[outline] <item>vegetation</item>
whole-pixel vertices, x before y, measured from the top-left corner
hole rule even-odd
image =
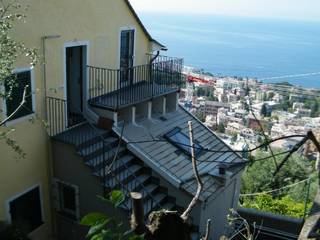
[[[315,98],[313,99],[309,99],[304,102],[304,107],[311,110],[311,117],[318,117],[320,114],[320,98]]]
[[[1,51],[0,58],[0,86],[6,86],[6,88],[0,88],[0,98],[6,99],[10,99],[11,95],[12,89],[18,85],[16,78],[12,76],[12,74],[16,60],[19,58],[25,57],[30,61],[30,65],[35,65],[37,58],[37,53],[36,49],[28,48],[24,44],[13,39],[10,34],[14,27],[17,22],[23,22],[25,19],[24,10],[18,1],[12,1],[0,0],[0,47]],[[21,157],[25,156],[24,152],[14,139],[9,136],[14,130],[14,129],[6,127],[0,130],[0,141],[4,142]],[[8,116],[5,120],[0,118],[0,127],[5,125],[6,121],[10,120]],[[0,112],[3,112],[3,109],[0,109]],[[20,100],[23,102],[23,99]]]
[[[139,240],[144,238],[141,236],[137,236],[129,232],[124,232],[122,229],[122,223],[118,223],[112,218],[103,213],[99,212],[94,212],[86,215],[82,218],[80,224],[89,227],[89,230],[86,237],[91,240],[103,240],[107,239],[130,240]],[[99,197],[103,202],[111,204],[116,208],[120,206],[120,205],[124,200],[124,195],[120,190],[115,190],[109,193],[108,198]]]
[[[292,105],[293,103],[289,100],[289,96],[284,96],[284,98],[281,102],[280,106],[278,108],[279,110],[288,111],[291,109],[292,109]]]
[[[223,123],[219,123],[218,128],[217,126],[217,131],[221,133],[225,133],[226,130],[224,124]]]
[[[263,104],[260,111],[261,116],[266,117],[269,115],[268,110],[267,104]]]
[[[254,155],[250,157],[252,163],[245,172],[242,177],[241,193],[244,194],[257,193],[271,191],[275,189],[279,189],[306,179],[313,176],[310,188],[310,194],[307,200],[310,203],[313,199],[317,190],[316,174],[313,170],[314,162],[311,161],[297,154],[293,155],[278,174],[274,177],[275,165],[272,159],[254,162],[257,159],[262,159],[270,156],[269,152],[259,151]],[[300,218],[304,213],[304,206],[302,207],[306,197],[307,187],[307,183],[305,182],[283,190],[274,192],[272,195],[263,195],[258,197],[252,198],[245,197],[241,200],[241,204],[246,207],[250,207],[282,214],[295,217],[299,216]],[[276,156],[278,165],[284,156]]]
[[[285,196],[281,198],[275,198],[271,195],[267,194],[263,195],[262,195],[246,200],[242,206],[246,208],[252,208],[277,214],[285,215],[298,218],[302,218],[304,217],[305,207],[305,203],[303,202],[297,202],[293,200],[290,196]],[[311,209],[312,203],[308,203],[307,209]]]
[[[0,84],[3,85],[5,84],[10,86],[12,90],[12,88],[16,83],[14,78],[8,78],[12,73],[16,60],[21,57],[26,57],[30,60],[30,64],[33,65],[36,63],[37,58],[37,53],[36,49],[28,48],[24,44],[13,39],[10,34],[13,29],[14,25],[18,22],[23,22],[26,17],[23,12],[22,6],[16,1],[10,1],[0,0],[1,5],[0,10],[0,45],[1,49],[0,64]],[[10,92],[0,91],[0,97],[6,98],[10,97]]]

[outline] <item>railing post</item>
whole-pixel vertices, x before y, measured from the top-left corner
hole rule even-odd
[[[103,196],[106,196],[106,186],[105,188],[106,180],[107,173],[106,172],[107,166],[106,162],[105,153],[106,149],[105,148],[105,143],[103,138],[102,142],[103,146],[103,155],[102,153],[103,161],[102,163],[103,167],[103,173],[102,177],[103,181],[102,185],[103,187]]]
[[[117,102],[116,107],[118,110],[119,104],[119,100],[121,88],[121,70],[117,70],[117,80],[115,84],[117,85],[115,86],[117,90],[116,89],[117,93],[116,93],[117,95]]]

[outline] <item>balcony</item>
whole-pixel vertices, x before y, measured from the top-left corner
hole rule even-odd
[[[89,80],[89,104],[93,107],[114,111],[149,100],[178,91],[183,82],[183,78],[182,71],[183,59],[164,57],[158,57],[153,63],[145,65],[137,66],[130,68],[120,69],[116,69],[101,68],[92,66],[88,66]]]

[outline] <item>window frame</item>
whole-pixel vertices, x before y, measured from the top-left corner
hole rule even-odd
[[[68,183],[57,179],[55,179],[55,180],[57,195],[56,204],[59,206],[56,206],[57,210],[58,213],[65,217],[77,222],[80,220],[80,206],[79,191],[79,187],[73,184]],[[66,187],[73,188],[74,192],[75,208],[75,212],[70,209],[64,207],[64,202],[63,187]]]
[[[41,216],[41,220],[42,224],[41,224],[35,229],[31,232],[28,234],[30,234],[35,231],[36,231],[43,226],[46,222],[45,212],[44,210],[43,191],[42,184],[39,183],[31,187],[30,187],[23,191],[6,200],[6,218],[8,223],[11,224],[13,223],[12,220],[11,212],[10,203],[16,200],[26,194],[38,188],[39,190],[40,206]]]
[[[17,74],[25,72],[30,72],[31,91],[32,107],[32,113],[26,115],[18,118],[7,121],[5,125],[7,126],[11,126],[25,121],[31,119],[34,115],[35,117],[36,107],[35,88],[35,77],[34,68],[32,65],[31,67],[21,68],[15,68],[12,72],[12,74]],[[7,107],[7,101],[4,97],[2,100],[3,110],[3,117],[5,120],[8,116]],[[5,87],[3,84],[2,86],[3,90]]]
[[[190,157],[191,157],[191,149],[189,150],[184,149],[182,146],[175,141],[172,140],[171,137],[178,133],[182,135],[184,137],[189,140],[189,137],[184,133],[183,133],[181,128],[180,127],[176,127],[174,128],[165,134],[164,133],[164,138],[170,143],[183,153]],[[194,140],[194,144],[196,148],[194,149],[195,151],[195,156],[197,157],[201,154],[202,150],[199,148],[203,148],[202,147],[198,142]]]

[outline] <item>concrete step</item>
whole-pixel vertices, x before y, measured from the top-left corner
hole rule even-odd
[[[115,176],[111,174],[106,181],[106,186],[110,188],[115,188],[118,186],[122,187],[121,186],[121,184],[126,185],[129,180],[130,182],[130,179],[134,179],[134,176],[138,176],[143,168],[143,166],[137,164],[133,164],[133,165],[129,167],[115,175]]]
[[[112,160],[117,151],[117,147],[114,147],[110,150],[105,150],[105,152],[102,151],[102,150],[98,152],[96,151],[95,153],[85,156],[84,155],[85,163],[85,164],[89,166],[95,168],[93,169],[98,169],[102,167],[105,159],[106,162],[107,160],[107,164]],[[126,147],[122,146],[120,146],[118,154],[118,157],[121,157],[126,149]]]
[[[134,161],[132,161],[136,158],[134,156],[130,154],[127,154],[120,157],[120,158],[116,160],[112,166],[111,170],[115,173],[118,173],[124,169],[128,166],[132,165]],[[99,169],[97,169],[94,173],[94,175],[99,176],[103,176],[104,171],[106,171],[106,174],[108,174],[107,171],[113,160],[112,158],[109,162],[108,160],[108,164],[109,165],[105,166],[102,164],[99,165]]]

